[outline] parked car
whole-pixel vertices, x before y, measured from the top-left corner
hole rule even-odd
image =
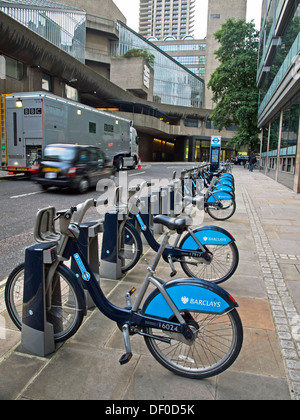
[[[244,165],[248,162],[249,158],[249,156],[248,155],[238,154],[235,159],[235,160],[234,164],[239,165]]]
[[[113,166],[109,162],[104,153],[99,147],[91,146],[68,144],[51,144],[45,147],[43,160],[40,162],[38,172],[33,178],[36,183],[40,184],[45,191],[50,187],[56,187],[63,188],[67,187],[82,193],[86,192],[90,187],[95,186],[100,179],[109,178],[113,175]]]

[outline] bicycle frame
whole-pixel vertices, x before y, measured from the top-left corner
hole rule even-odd
[[[209,263],[211,261],[211,257],[207,250],[199,241],[194,234],[192,229],[188,228],[188,231],[197,244],[201,251],[197,251],[195,250],[191,251],[182,249],[177,247],[177,245],[182,235],[178,233],[173,246],[167,244],[163,251],[163,257],[168,257],[170,256],[175,259],[185,257],[202,258],[204,263],[205,262]],[[141,213],[140,212],[133,216],[135,218],[127,220],[134,224],[133,220],[137,220],[142,231],[148,243],[152,249],[156,252],[158,252],[160,245],[156,240],[151,232],[150,228],[146,223]]]
[[[161,279],[157,278],[153,274],[161,257],[163,250],[168,240],[168,233],[161,246],[161,250],[157,254],[151,268],[148,268],[148,272],[145,278],[140,292],[132,308],[121,308],[114,305],[106,298],[89,265],[79,247],[75,239],[69,238],[63,257],[65,259],[71,258],[76,264],[80,273],[83,283],[86,287],[98,309],[106,316],[117,323],[131,325],[137,325],[140,327],[149,327],[181,333],[187,339],[191,338],[191,332],[189,331],[185,321],[165,290],[162,286],[165,282]],[[158,319],[150,316],[146,316],[137,312],[150,283],[151,283],[161,292],[174,315],[179,320],[179,324],[165,319]],[[72,276],[72,271],[68,269],[71,274]],[[77,281],[78,284],[82,285]]]

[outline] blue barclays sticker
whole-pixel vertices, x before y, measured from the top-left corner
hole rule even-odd
[[[224,234],[224,233],[217,230],[208,229],[204,229],[194,233],[198,241],[203,245],[225,245],[229,244],[232,240],[231,238]],[[196,242],[191,235],[189,236],[188,236],[182,247],[182,249],[189,250],[198,250],[199,248],[198,244]]]
[[[81,272],[83,280],[88,281],[90,280],[91,276],[89,272],[86,269],[78,253],[77,252],[74,256],[76,262]]]
[[[184,310],[208,313],[222,314],[231,307],[222,297],[212,291],[200,286],[190,285],[179,285],[165,289],[166,291],[176,306],[179,311],[184,311]],[[169,320],[172,316],[173,312],[169,306],[161,293],[159,293],[149,304],[145,312],[146,315],[159,316]]]
[[[215,200],[231,200],[232,198],[232,196],[224,191],[216,192],[214,190],[213,195],[212,195],[208,198],[207,203],[213,203],[217,201]]]
[[[215,189],[214,188],[213,192],[219,191],[223,191],[232,192],[232,188],[228,185],[224,184],[216,184]]]

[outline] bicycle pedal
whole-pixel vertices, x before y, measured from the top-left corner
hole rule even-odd
[[[132,288],[128,293],[131,297],[136,290],[135,286],[134,288],[133,286]]]
[[[170,274],[170,277],[174,277],[177,273],[176,269],[174,272],[173,270]]]
[[[131,298],[131,297],[136,290],[137,289],[133,287],[129,292],[127,292],[125,297],[127,306],[128,308],[132,307]]]
[[[120,364],[123,365],[129,362],[131,359],[133,355],[131,352],[129,353],[123,354],[119,361]]]

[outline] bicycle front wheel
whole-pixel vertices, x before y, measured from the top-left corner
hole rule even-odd
[[[170,343],[163,342],[148,336],[144,337],[147,347],[156,360],[166,368],[178,375],[194,379],[202,379],[217,375],[229,368],[236,359],[241,349],[243,340],[243,330],[240,318],[235,308],[221,315],[215,314],[208,314],[186,311],[182,314],[193,331],[195,337],[192,343],[187,342],[181,334],[164,331],[164,338],[169,339]],[[146,333],[159,336],[162,332],[151,328],[145,328]]]
[[[127,272],[135,266],[139,260],[142,254],[143,250],[142,241],[140,236],[138,232],[132,224],[128,222],[126,222],[120,232],[119,237],[119,256],[122,261],[121,269],[123,273]]]
[[[69,277],[62,266],[58,266],[54,276],[51,288],[47,295],[46,312],[47,321],[53,325],[54,329],[54,342],[63,342],[75,334],[82,322],[84,311],[82,305],[82,297],[78,287]],[[25,264],[23,262],[13,270],[8,279],[5,288],[5,301],[7,310],[10,317],[19,330],[23,329],[22,328],[23,297]]]
[[[224,220],[222,221],[229,219],[235,213],[236,209],[236,203],[234,199],[229,199],[231,200],[220,200],[221,207],[217,207],[213,205],[209,205],[207,208],[207,212],[210,216],[216,220]]]

